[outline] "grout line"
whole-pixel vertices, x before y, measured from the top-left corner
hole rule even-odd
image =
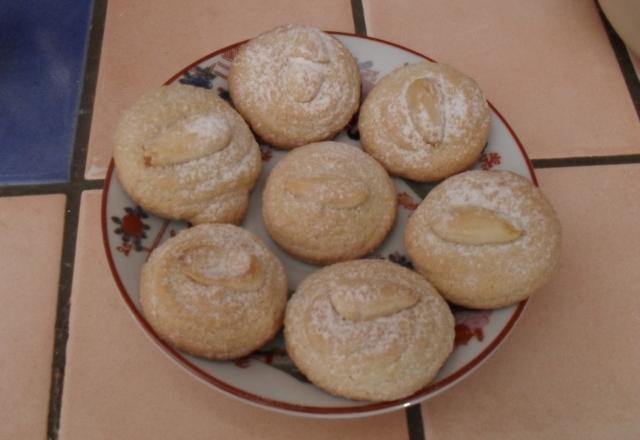
[[[632,101],[635,107],[638,118],[640,119],[640,80],[635,70],[626,47],[624,43],[612,27],[602,10],[598,2],[596,0],[596,6],[614,52],[623,76],[629,92]]]
[[[426,438],[424,430],[424,426],[422,418],[421,408],[421,404],[415,404],[405,409],[406,415],[406,419],[408,428],[409,436],[409,440],[425,440]]]
[[[66,202],[61,264],[54,338],[54,345],[47,431],[47,439],[52,440],[57,440],[61,411],[61,403],[66,355],[66,345],[68,338],[68,330],[70,307],[70,302],[75,254],[81,192],[76,190],[69,193]]]
[[[71,183],[56,183],[36,184],[16,185],[0,186],[0,197],[23,196],[57,194],[59,193],[68,194],[75,189],[80,191],[102,189],[104,185],[104,179],[99,179],[97,180],[83,180],[79,182]]]
[[[531,160],[534,168],[548,168],[569,167],[592,166],[620,165],[629,164],[640,164],[640,154],[631,154],[627,155],[599,156],[570,157],[562,158],[535,159]]]
[[[104,179],[95,179],[89,180],[83,179],[79,182],[65,183],[31,184],[0,186],[0,197],[15,196],[42,195],[61,193],[66,194],[75,189],[80,191],[89,190],[98,190],[103,188],[104,184]],[[640,154],[629,154],[627,155],[593,156],[581,156],[554,158],[548,158],[530,159],[535,169],[548,168],[619,165],[636,164],[640,164]]]
[[[71,181],[66,184],[39,185],[15,187],[14,192],[25,191],[62,189],[67,195],[59,284],[58,300],[57,305],[48,418],[47,423],[47,439],[58,440],[61,414],[66,358],[66,347],[68,342],[70,306],[81,197],[84,190],[101,188],[103,181],[97,180],[88,181],[84,179],[84,174],[91,121],[107,7],[107,0],[94,0],[85,57],[83,85],[77,116],[73,155],[71,163]]]
[[[88,190],[99,190],[103,189],[105,180],[103,179],[98,179],[94,180],[84,180],[78,185],[79,189],[83,191]]]
[[[62,193],[66,194],[69,189],[69,184],[65,183],[53,183],[49,184],[34,184],[22,185],[0,186],[0,197],[15,196],[42,195]]]
[[[367,32],[364,14],[364,10],[362,0],[351,0],[351,4],[352,14],[354,22],[354,30],[357,35],[366,36]]]
[[[88,46],[86,55],[82,94],[78,111],[75,140],[74,153],[71,172],[71,183],[83,181],[85,170],[88,144],[93,114],[93,108],[98,76],[100,61],[104,28],[106,17],[107,0],[94,0],[94,8],[91,20]]]

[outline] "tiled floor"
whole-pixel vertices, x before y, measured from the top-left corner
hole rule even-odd
[[[532,2],[507,0],[491,1],[462,0],[421,2],[414,0],[387,2],[383,0],[363,0],[368,35],[394,41],[422,52],[471,74],[479,83],[488,97],[509,120],[526,147],[531,158],[547,158],[640,153],[640,124],[628,91],[599,17],[594,2],[578,0],[570,1],[547,0]]]
[[[0,439],[42,439],[46,436],[53,337],[58,289],[57,284],[60,267],[60,256],[64,218],[65,197],[61,195],[0,198],[0,224],[4,232],[0,237],[0,278],[2,285],[0,300],[0,397]]]
[[[45,183],[66,181],[69,177],[69,166],[75,131],[77,111],[83,76],[84,60],[92,4],[91,0],[62,0],[46,7],[34,0],[26,0],[18,2],[3,2],[0,12],[0,58],[2,65],[0,72],[0,158],[0,183]]]
[[[628,87],[621,72],[634,71],[631,59],[615,59],[625,48],[610,42],[594,2],[573,0],[473,2],[469,0],[398,1],[360,0],[368,35],[392,40],[452,64],[476,77],[488,96],[512,124],[537,165],[557,167],[537,170],[541,185],[557,209],[565,231],[561,265],[550,285],[533,297],[521,321],[498,352],[468,379],[435,399],[409,411],[350,421],[325,421],[284,416],[248,406],[208,388],[175,365],[153,345],[129,315],[107,267],[100,234],[100,191],[82,191],[102,185],[87,179],[103,179],[111,154],[111,134],[119,114],[141,93],[160,84],[184,66],[212,50],[246,38],[283,22],[301,22],[332,30],[363,31],[350,1],[308,2],[277,0],[266,6],[254,0],[129,2],[109,1],[102,44],[87,59],[100,61],[92,118],[89,138],[78,138],[77,161],[69,170],[82,72],[90,3],[57,2],[52,12],[28,2],[0,10],[0,54],[13,61],[0,70],[0,221],[4,229],[0,262],[0,378],[0,439],[59,439],[254,438],[419,439],[423,430],[426,439],[640,439],[640,381],[636,371],[640,361],[640,345],[633,343],[640,328],[640,274],[640,125],[632,97],[640,103],[640,81]],[[62,324],[54,354],[54,327],[57,315]],[[62,184],[10,186],[6,184],[58,181]],[[52,358],[57,372],[64,368],[64,376],[51,377]],[[64,302],[71,277],[70,307]],[[104,0],[96,0],[97,11],[104,9]],[[10,42],[7,34],[23,36]],[[33,98],[47,101],[34,106]],[[58,106],[46,102],[53,96]],[[597,166],[574,166],[588,162]]]
[[[245,439],[265,438],[352,439],[384,439],[407,438],[404,414],[398,413],[367,419],[348,421],[325,421],[274,414],[242,404],[207,387],[174,364],[156,348],[133,320],[119,296],[104,255],[100,227],[100,191],[84,192],[81,208],[69,337],[67,365],[60,438],[67,440],[111,439],[118,438],[144,439],[175,438],[206,439],[214,438]]]
[[[85,175],[89,179],[103,179],[111,157],[112,134],[120,113],[126,108],[142,93],[161,84],[189,64],[211,52],[255,35],[285,22],[301,23],[338,31],[353,32],[353,25],[350,3],[346,0],[334,0],[319,2],[308,2],[302,8],[297,0],[270,0],[268,8],[256,7],[255,0],[228,0],[212,2],[204,0],[166,0],[162,2],[133,2],[122,0],[112,0],[109,4],[97,86],[92,127]]]
[[[564,228],[564,245],[560,267],[550,284],[531,299],[523,318],[500,351],[462,385],[423,405],[428,440],[438,440],[516,438],[520,440],[537,439],[610,439],[630,440],[640,438],[640,381],[637,377],[640,360],[640,345],[633,343],[640,328],[640,308],[638,258],[640,240],[640,187],[629,188],[629,182],[640,182],[640,165],[624,165],[538,170],[538,176],[542,187],[556,208]],[[460,423],[460,420],[473,420],[473,423]]]

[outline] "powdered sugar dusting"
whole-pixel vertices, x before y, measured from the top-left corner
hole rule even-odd
[[[535,216],[526,210],[526,200],[516,194],[513,187],[505,184],[501,179],[488,179],[482,178],[483,174],[473,175],[468,174],[464,183],[456,185],[448,185],[443,191],[443,209],[461,206],[472,206],[484,208],[498,213],[513,223],[516,228],[523,230],[529,229]]]
[[[233,249],[223,254],[213,251],[208,253],[205,260],[198,269],[204,276],[209,278],[230,277],[242,275],[248,271],[250,266],[251,261],[250,254],[243,250],[239,249]],[[182,260],[187,267],[195,263],[194,259],[191,254],[187,254]]]
[[[313,70],[319,73],[326,73],[329,68],[326,64],[319,63],[306,58],[300,57],[289,57],[287,62],[293,65],[297,65],[308,69]],[[301,69],[297,71],[303,72],[305,70]]]
[[[392,316],[382,317],[372,321],[362,321],[354,322],[341,317],[333,308],[327,296],[314,303],[314,309],[310,312],[311,318],[307,328],[321,337],[332,349],[332,354],[336,356],[349,357],[367,357],[379,355],[389,351],[391,347],[405,344],[407,336],[403,331],[406,327],[399,324],[403,321],[408,323],[410,319],[401,312]]]
[[[346,144],[323,142],[302,147],[293,151],[277,164],[269,177],[263,196],[263,210],[271,235],[278,238],[278,242],[295,250],[302,255],[351,253],[366,252],[374,242],[382,240],[391,226],[395,217],[396,195],[394,187],[385,171],[377,162],[357,148]],[[317,179],[309,182],[313,186],[303,194],[291,191],[292,180]]]
[[[523,277],[535,272],[534,268],[546,262],[556,245],[555,231],[551,225],[552,220],[542,212],[546,204],[537,190],[525,179],[512,173],[503,171],[469,171],[450,178],[434,189],[412,216],[410,228],[414,233],[408,240],[413,240],[433,256],[440,255],[455,259],[469,269],[459,280],[465,280],[471,287],[482,270],[493,262],[499,262],[504,272],[503,278]],[[450,210],[457,207],[478,207],[493,211],[522,233],[520,237],[508,243],[476,245],[463,244],[446,241],[433,232],[430,226],[436,216],[445,221]]]
[[[154,251],[148,264],[152,264],[156,269],[165,289],[183,307],[196,315],[218,316],[236,308],[240,312],[247,307],[255,307],[271,294],[276,285],[283,281],[284,273],[282,267],[264,245],[248,232],[232,225],[200,225],[183,231]],[[220,277],[228,278],[246,273],[250,267],[252,255],[256,258],[263,269],[264,281],[258,290],[239,290],[214,284],[205,285],[191,279],[182,269],[182,265],[193,265],[194,261],[190,255],[191,250],[197,250],[203,246],[209,246],[205,261],[198,259],[196,269],[202,274],[213,279]]]
[[[332,385],[331,390],[341,385],[350,386],[377,387],[377,381],[392,377],[399,382],[404,382],[419,371],[435,375],[453,347],[454,321],[446,303],[425,280],[414,272],[390,262],[375,260],[356,260],[327,267],[313,274],[302,283],[289,302],[285,326],[287,344],[294,346],[296,352],[302,352],[293,359],[305,370],[311,373],[310,378],[325,378],[322,382]],[[352,300],[365,303],[376,295],[371,292],[382,282],[396,286],[400,289],[414,289],[419,299],[416,303],[400,310],[385,315],[356,320],[346,319],[335,309],[330,299],[331,293],[340,290]]]
[[[124,117],[118,131],[114,157],[120,179],[132,198],[150,211],[169,218],[199,222],[231,221],[244,210],[237,210],[237,200],[222,207],[219,202],[230,194],[242,194],[245,198],[258,176],[261,165],[259,149],[248,126],[232,108],[212,91],[180,85],[173,85],[162,88],[138,102]],[[171,125],[183,124],[185,134],[194,134],[205,144],[209,140],[223,144],[223,148],[213,150],[203,156],[179,163],[162,166],[152,166],[144,160],[144,146]],[[210,209],[213,202],[218,203],[220,210]],[[189,144],[184,144],[179,148],[189,148]]]
[[[289,135],[293,133],[304,133],[311,138],[317,139],[326,132],[325,136],[340,129],[349,119],[359,101],[359,85],[356,65],[348,51],[334,38],[317,29],[303,26],[287,25],[261,35],[245,45],[234,60],[232,70],[231,93],[236,106],[258,132],[264,129]]]
[[[434,149],[441,148],[446,148],[448,143],[455,142],[459,138],[465,136],[470,127],[469,121],[479,116],[479,109],[465,93],[465,90],[452,84],[446,75],[439,72],[425,70],[416,73],[404,82],[403,87],[397,96],[386,98],[398,100],[395,106],[387,106],[386,103],[381,103],[381,107],[377,113],[382,122],[385,117],[386,110],[392,113],[394,122],[401,122],[400,130],[407,143],[400,152],[412,160],[421,160],[432,154]],[[444,135],[442,145],[432,146],[425,141],[416,129],[412,121],[412,117],[406,97],[410,85],[419,78],[425,78],[435,82],[438,93],[439,106],[444,117],[443,125]],[[434,123],[425,111],[416,116],[426,125]]]
[[[361,110],[360,129],[366,142],[365,147],[389,169],[402,175],[406,173],[420,175],[433,168],[428,174],[438,174],[437,167],[447,169],[460,161],[462,167],[478,156],[486,141],[489,127],[489,109],[482,93],[474,81],[447,66],[428,62],[403,66],[385,76],[369,94]],[[416,81],[427,80],[430,85],[428,94],[416,94]],[[428,100],[425,104],[437,109],[440,117],[434,120],[418,103]],[[421,132],[439,134],[433,138],[442,140],[434,144],[423,136]]]
[[[226,120],[215,114],[211,114],[207,115],[197,115],[185,124],[185,130],[189,133],[195,134],[199,137],[204,139],[214,137],[225,130],[229,130],[229,125]]]

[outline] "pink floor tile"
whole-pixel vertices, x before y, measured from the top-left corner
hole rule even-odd
[[[405,416],[403,412],[353,421],[326,421],[281,415],[252,407],[227,397],[197,381],[177,366],[155,347],[129,315],[109,271],[103,249],[100,228],[100,191],[84,192],[81,210],[72,302],[60,435],[61,440],[124,439],[319,439],[407,439]]]
[[[113,132],[120,114],[144,92],[162,84],[170,77],[197,59],[215,50],[252,37],[279,24],[298,23],[312,25],[328,30],[353,31],[353,20],[349,0],[334,0],[319,2],[288,0],[269,1],[268,7],[251,0],[226,0],[213,2],[201,0],[180,1],[176,0],[165,0],[157,2],[133,2],[121,0],[111,0],[108,6],[86,169],[86,177],[90,179],[104,178],[111,155]]]
[[[0,297],[0,439],[42,439],[46,437],[51,370],[64,216],[65,199],[63,195],[0,198],[0,225],[4,231],[0,238],[0,278],[1,282]]]
[[[637,338],[640,327],[640,252],[640,187],[631,183],[640,181],[640,165],[551,169],[538,171],[542,186],[556,207],[563,226],[563,254],[559,269],[550,284],[533,296],[520,322],[499,351],[471,377],[440,397],[423,405],[428,440],[486,439],[553,440],[558,439],[575,440],[602,439],[632,440],[640,438],[640,379],[638,372],[640,349]]]
[[[514,1],[434,0],[427,1],[407,0],[388,2],[381,0],[363,0],[368,33],[373,36],[394,41],[453,65],[475,78],[491,100],[510,122],[533,158],[543,158],[640,153],[640,124],[618,65],[593,1],[571,0]]]

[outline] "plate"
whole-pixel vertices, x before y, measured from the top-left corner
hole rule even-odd
[[[154,248],[186,227],[187,223],[162,220],[146,213],[127,196],[113,172],[112,161],[105,182],[102,203],[102,226],[105,249],[110,267],[123,299],[137,321],[156,344],[182,368],[212,387],[248,403],[272,410],[290,414],[328,418],[360,417],[397,410],[433,397],[457,383],[475,369],[493,353],[511,330],[523,311],[527,301],[508,307],[489,311],[470,310],[452,306],[456,325],[455,349],[433,383],[411,396],[394,402],[360,402],[339,398],[326,393],[309,383],[287,357],[281,336],[250,356],[235,361],[221,362],[205,360],[180,352],[161,340],[141,314],[138,289],[140,269]],[[428,57],[386,41],[342,33],[333,33],[356,57],[362,77],[363,94],[367,93],[380,78],[398,66],[421,61]],[[536,182],[532,167],[520,142],[503,117],[491,106],[491,129],[488,144],[474,168],[511,170]],[[267,234],[260,216],[261,195],[267,174],[287,152],[275,150],[267,145],[261,145],[263,169],[251,197],[250,207],[243,226],[257,234],[272,249],[286,266],[290,291],[294,291],[302,279],[319,268],[294,259],[280,249]],[[202,87],[216,91],[223,98],[229,100],[226,79],[231,62],[242,42],[216,51],[191,64],[170,79],[167,84],[177,82],[186,87]],[[384,258],[411,268],[402,243],[402,232],[410,214],[433,186],[394,178],[399,204],[396,225],[385,241],[369,258]],[[359,146],[357,126],[354,120],[335,139]]]

